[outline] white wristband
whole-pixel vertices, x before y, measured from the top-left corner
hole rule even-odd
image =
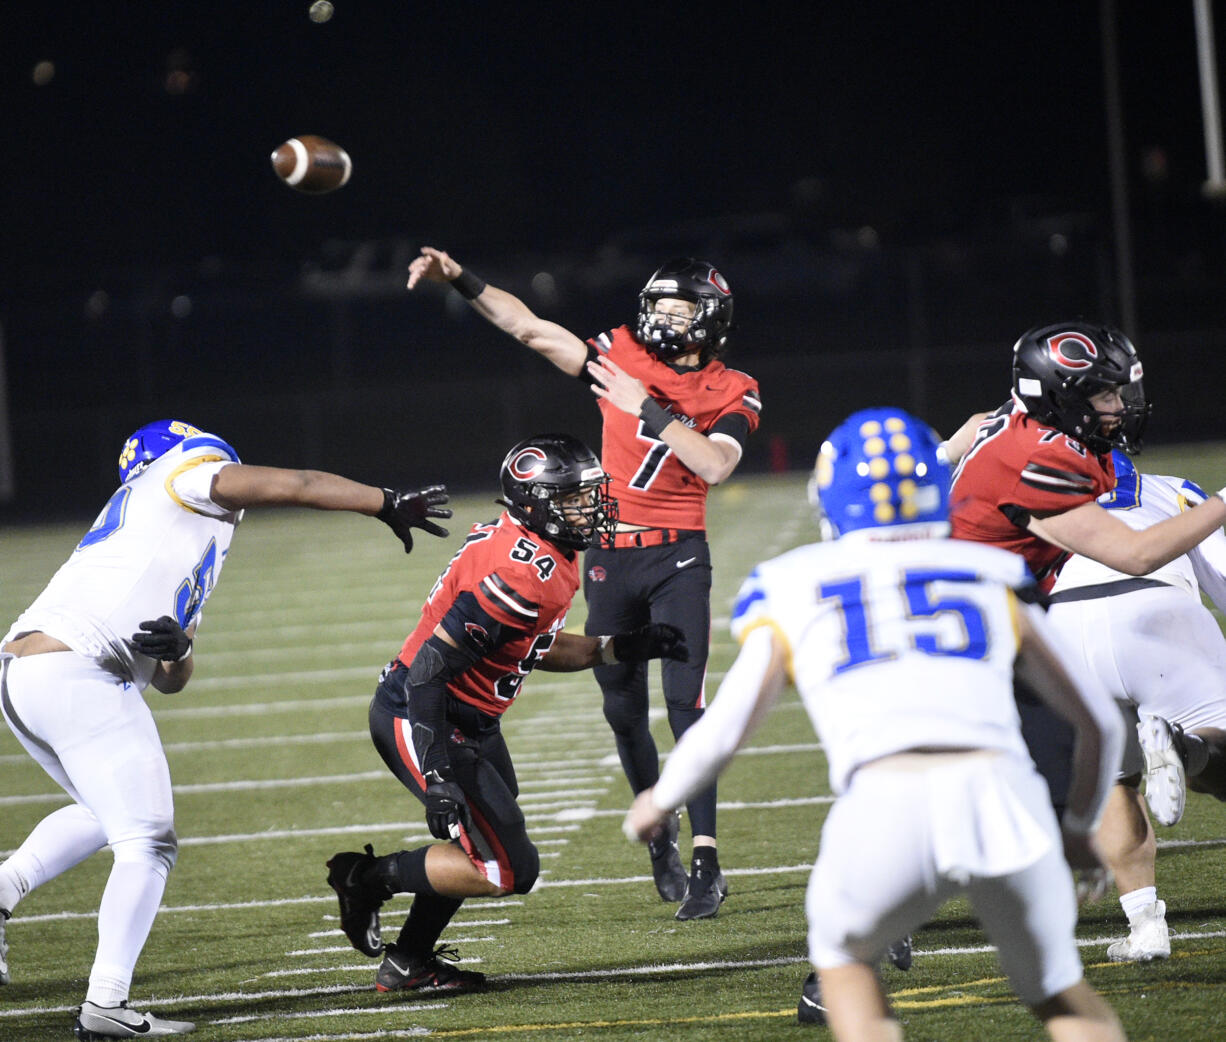
[[[189,641],[187,648],[183,655],[176,659],[175,662],[183,662],[193,654],[193,642]]]
[[[614,664],[618,661],[615,655],[612,635],[599,636],[599,656],[602,664]]]

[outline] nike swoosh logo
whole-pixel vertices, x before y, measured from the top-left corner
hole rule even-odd
[[[396,963],[394,959],[389,955],[385,955],[385,959],[396,971],[402,975],[407,976],[409,968],[408,965],[402,966]]]
[[[107,1016],[94,1015],[101,1019],[122,1028],[127,1031],[137,1034],[147,1034],[151,1029],[151,1025],[149,1021],[143,1017],[139,1023],[134,1023]]]
[[[697,557],[692,557],[685,560],[676,562],[676,568],[680,569],[685,567],[697,560]]]

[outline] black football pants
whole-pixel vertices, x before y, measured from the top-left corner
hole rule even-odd
[[[711,570],[709,546],[700,532],[671,543],[650,547],[587,550],[584,562],[584,591],[588,613],[585,630],[588,635],[618,634],[655,622],[673,624],[683,632],[689,652],[689,661],[661,660],[661,675],[670,728],[675,740],[703,715],[704,682],[709,651]],[[613,731],[622,768],[635,795],[654,784],[659,776],[658,751],[649,728],[648,663],[618,663],[593,670],[602,691],[604,714]],[[716,788],[714,784],[687,804],[692,834],[716,836]]]
[[[454,728],[447,747],[454,778],[464,792],[474,822],[465,849],[480,870],[499,885],[518,893],[528,893],[540,873],[539,855],[527,833],[525,819],[517,802],[518,784],[511,759],[497,720],[452,699],[447,710],[447,723]],[[388,710],[388,699],[377,694],[370,707],[369,722],[373,742],[387,766],[410,792],[424,804],[426,790],[409,748],[412,722]],[[404,684],[408,670],[398,669],[381,681],[381,686]]]

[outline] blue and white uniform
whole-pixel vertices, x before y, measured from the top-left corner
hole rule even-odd
[[[99,944],[90,977],[89,1001],[111,1006],[127,998],[134,966],[152,924],[177,853],[170,774],[156,725],[142,694],[155,672],[157,661],[136,651],[130,639],[144,621],[170,614],[185,628],[193,623],[215,585],[239,518],[210,499],[211,480],[221,468],[237,461],[234,451],[220,439],[192,430],[190,435],[120,486],[72,554],[28,609],[13,623],[0,646],[0,701],[5,721],[27,751],[74,801],[45,817],[0,868],[0,907],[10,912],[22,896],[110,844],[115,861],[99,910]],[[2,650],[7,643],[39,631],[72,649],[13,657]]]
[[[790,677],[824,746],[836,801],[827,818],[806,898],[810,963],[820,971],[854,964],[875,965],[890,946],[928,920],[945,899],[964,893],[970,900],[1020,998],[1033,1007],[1077,984],[1083,976],[1075,941],[1076,894],[1047,785],[1036,769],[1021,733],[1013,686],[1015,666],[1022,652],[1043,696],[1075,706],[1087,740],[1085,768],[1095,775],[1063,819],[1070,839],[1088,834],[1099,820],[1119,761],[1122,726],[1113,702],[1100,692],[1081,691],[1059,670],[1043,613],[1016,596],[1035,582],[1022,557],[992,546],[949,539],[949,477],[934,431],[902,410],[875,407],[852,414],[821,445],[809,490],[828,541],[795,549],[757,566],[742,586],[733,609],[732,630],[743,646],[704,717],[681,737],[655,788],[633,807],[626,826],[636,835],[720,772]]]
[[[135,651],[129,639],[145,620],[171,614],[185,628],[195,619],[216,583],[239,517],[212,502],[209,495],[212,479],[221,467],[237,461],[230,446],[209,434],[187,439],[152,463],[136,478],[121,486],[112,496],[78,546],[29,608],[12,624],[4,642],[38,630],[56,638],[104,670],[144,689],[153,673],[155,661]]]
[[[1226,533],[1219,528],[1192,550],[1139,580],[1077,554],[1068,560],[1053,591],[1050,616],[1080,660],[1078,665],[1113,694],[1143,712],[1181,725],[1187,731],[1209,727],[1226,728],[1226,637],[1200,597],[1203,591],[1219,609],[1226,611]],[[1125,459],[1116,466],[1122,478],[1114,491],[1101,497],[1098,502],[1131,528],[1141,530],[1203,502],[1208,496],[1194,482],[1178,477],[1137,472]]]
[[[827,818],[806,899],[810,961],[821,969],[862,961],[875,965],[888,946],[926,921],[946,899],[967,894],[1019,997],[1032,1006],[1077,983],[1083,974],[1074,939],[1076,896],[1046,784],[1036,771],[1020,732],[1013,690],[1013,667],[1019,646],[1014,613],[1024,611],[1041,628],[1041,613],[1019,602],[1013,591],[1034,585],[1022,558],[990,546],[943,539],[882,541],[880,530],[867,529],[794,550],[757,566],[738,594],[731,626],[743,649],[703,721],[677,745],[655,790],[655,803],[665,808],[726,761],[751,726],[764,631],[771,632],[787,651],[788,669],[827,754],[831,787],[839,797]],[[1100,781],[1099,813],[1114,770],[1114,761]],[[1105,699],[1096,716],[1111,719],[1115,710]]]

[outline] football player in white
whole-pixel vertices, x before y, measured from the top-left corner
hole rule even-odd
[[[1016,992],[1056,1039],[1117,1042],[1125,1037],[1113,1010],[1085,983],[1074,937],[1077,901],[1070,865],[1083,876],[1084,889],[1102,891],[1107,884],[1093,835],[1119,762],[1123,725],[1109,697],[1079,689],[1046,637],[1043,614],[1018,598],[1034,587],[1023,560],[998,548],[948,540],[948,468],[939,457],[936,437],[926,425],[896,408],[856,412],[820,448],[813,485],[831,541],[806,545],[756,567],[738,594],[731,628],[743,646],[706,715],[681,738],[654,788],[638,795],[625,821],[628,836],[647,840],[694,789],[711,783],[791,676],[825,748],[835,803],[826,821],[806,898],[810,961],[818,972],[828,1025],[838,1041],[902,1038],[874,969],[892,940],[924,923],[948,897],[968,896]],[[1012,689],[1015,667],[1077,731],[1078,755],[1066,813],[1059,824],[1022,738]],[[817,980],[804,990],[816,1010]]]
[[[1120,701],[1134,721],[1139,743],[1130,735],[1119,784],[1113,792],[1116,828],[1101,836],[1130,926],[1130,936],[1111,944],[1106,952],[1112,961],[1147,961],[1170,957],[1170,941],[1164,902],[1157,900],[1154,833],[1138,788],[1143,773],[1150,810],[1162,825],[1173,825],[1182,817],[1187,787],[1226,799],[1226,637],[1200,597],[1202,589],[1220,610],[1226,610],[1226,534],[1220,528],[1191,550],[1146,577],[1130,577],[1078,554],[1067,561],[1052,592],[1049,616],[1069,640],[1079,668],[1095,678]],[[1097,501],[1132,529],[1141,530],[1177,515],[1209,497],[1195,483],[1179,477],[1139,473],[1124,452],[1113,452],[1117,486]]]
[[[151,929],[177,849],[169,771],[154,719],[141,694],[148,685],[166,694],[183,690],[193,671],[193,640],[202,607],[215,586],[244,507],[279,505],[351,511],[380,518],[411,550],[413,526],[443,537],[446,531],[428,519],[450,517],[442,485],[406,493],[363,484],[330,473],[244,465],[226,442],[179,420],[160,420],[142,427],[125,441],[119,460],[120,485],[69,558],[0,642],[0,703],[5,721],[20,743],[74,801],[44,818],[0,868],[0,985],[10,980],[4,926],[24,895],[110,844],[115,859],[98,911],[98,947],[75,1029],[78,1040],[187,1033],[193,1024],[167,1020],[126,1007],[135,964]]]

